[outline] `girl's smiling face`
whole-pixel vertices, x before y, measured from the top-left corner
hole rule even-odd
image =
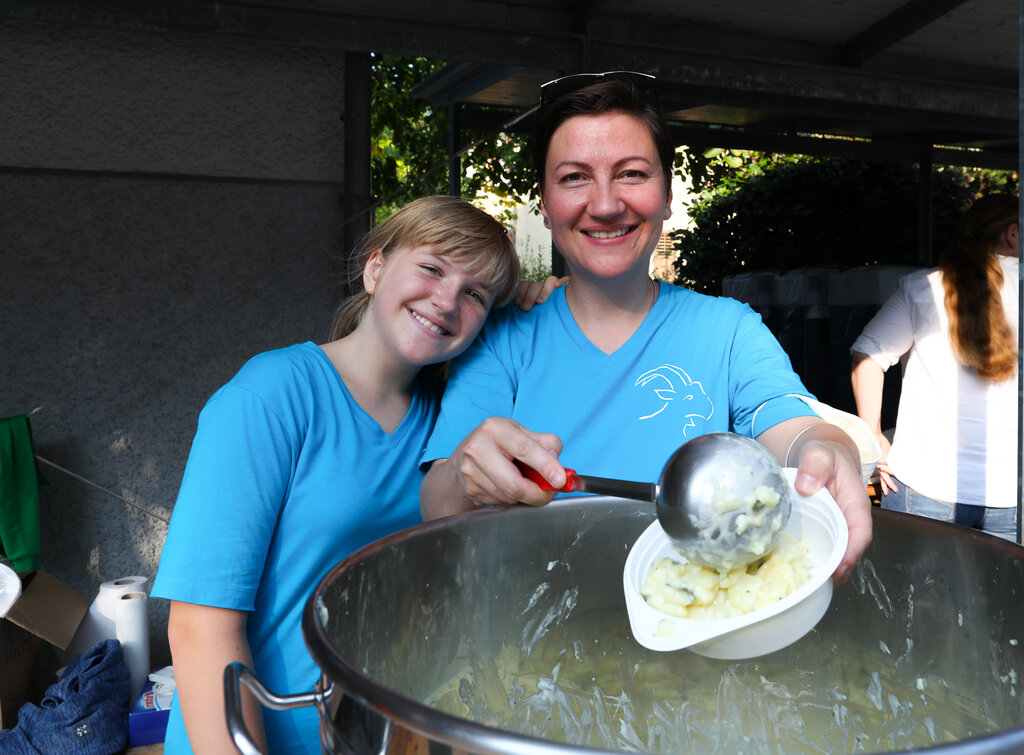
[[[366,317],[371,317],[379,338],[393,349],[400,360],[417,367],[449,360],[465,350],[477,336],[491,308],[494,296],[474,273],[444,255],[436,254],[432,245],[398,248],[385,258],[379,249],[372,253],[364,270],[364,286],[374,297]]]
[[[590,275],[601,278],[615,278],[641,268],[646,276],[650,258],[660,238],[670,201],[669,176],[664,175],[653,138],[641,120],[626,113],[612,112],[604,114],[575,116],[562,123],[552,136],[547,155],[541,209],[549,220],[555,244],[566,259],[571,275]]]

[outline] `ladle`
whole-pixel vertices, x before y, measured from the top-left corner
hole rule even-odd
[[[764,446],[749,438],[732,433],[720,432],[699,436],[682,445],[666,463],[658,484],[637,482],[584,475],[566,468],[567,481],[559,492],[586,492],[655,503],[660,524],[676,548],[692,562],[719,570],[731,570],[745,566],[764,556],[774,548],[790,516],[791,506],[788,483],[777,461]],[[556,489],[533,469],[520,464],[526,476],[545,490]]]

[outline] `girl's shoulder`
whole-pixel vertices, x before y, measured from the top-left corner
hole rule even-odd
[[[343,383],[327,357],[319,347],[311,342],[305,342],[260,353],[249,359],[218,393],[236,390],[248,392],[270,404],[293,402],[296,398],[333,390]]]
[[[942,271],[938,268],[924,268],[912,272],[900,279],[894,293],[897,294],[901,293],[909,302],[932,302],[937,298],[944,298],[944,293]]]
[[[290,346],[262,352],[252,357],[243,365],[235,376],[236,380],[261,382],[278,380],[282,377],[292,377],[323,369],[325,361],[329,365],[329,360],[320,348],[311,342],[304,342]]]

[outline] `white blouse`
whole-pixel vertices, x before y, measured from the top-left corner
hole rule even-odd
[[[941,274],[938,270],[922,270],[904,277],[897,288],[853,344],[850,351],[868,355],[885,370],[905,357],[902,387],[894,438],[888,460],[891,473],[921,494],[944,501],[996,507],[1015,507],[1017,490],[1017,375],[998,383],[984,381],[954,358],[949,339]],[[1017,326],[1018,259],[1000,256],[1004,277],[1002,295],[1004,310],[1015,333]]]

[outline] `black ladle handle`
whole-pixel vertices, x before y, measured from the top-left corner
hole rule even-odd
[[[567,478],[566,483],[558,492],[585,492],[653,503],[658,501],[658,484],[581,475],[571,468],[565,468]],[[552,491],[557,489],[531,467],[517,461],[516,464],[525,476],[544,490]]]

